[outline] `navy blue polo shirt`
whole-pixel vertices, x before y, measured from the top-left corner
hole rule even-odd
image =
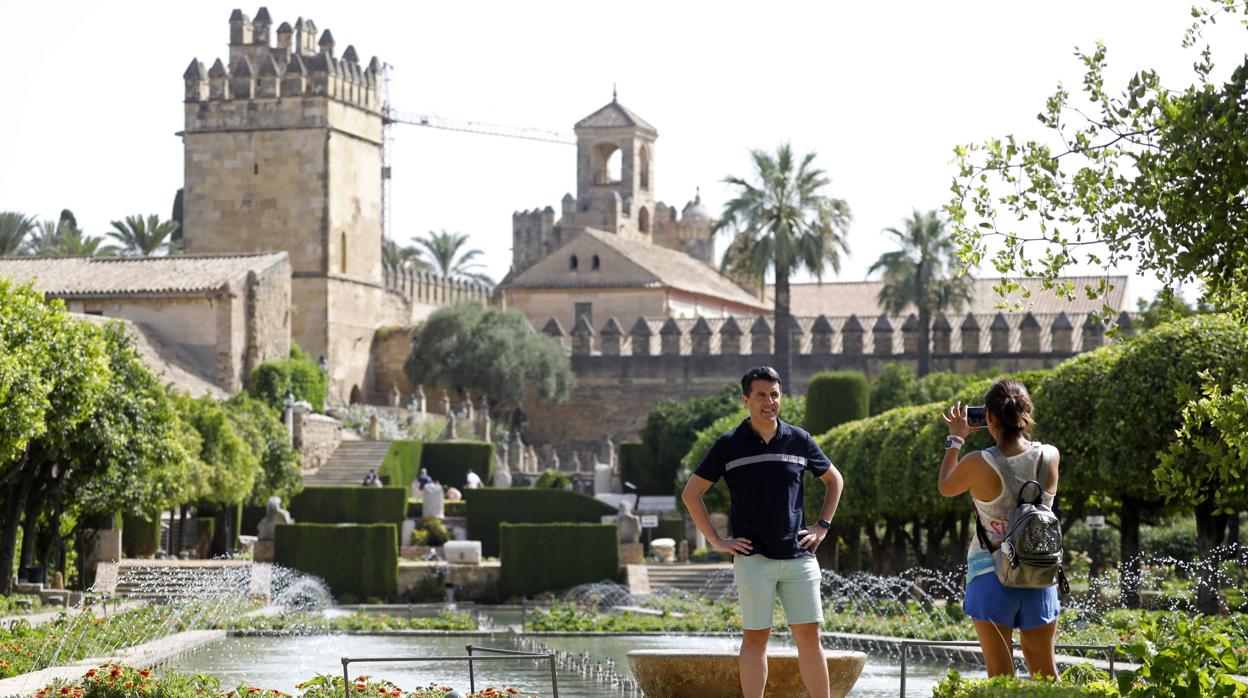
[[[720,436],[697,468],[695,474],[714,483],[724,477],[730,493],[729,518],[733,536],[746,538],[752,542],[752,553],[773,559],[790,559],[812,555],[809,550],[800,546],[797,533],[805,527],[803,473],[808,470],[817,477],[822,476],[832,464],[807,431],[781,421],[774,437],[768,443],[755,431],[747,417],[738,427]]]

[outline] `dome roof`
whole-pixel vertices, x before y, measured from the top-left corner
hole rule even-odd
[[[700,188],[694,200],[686,204],[682,212],[682,220],[691,222],[696,221],[709,221],[710,217],[709,212],[702,203],[700,196]]]

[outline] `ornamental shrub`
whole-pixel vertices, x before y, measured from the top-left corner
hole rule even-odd
[[[864,418],[869,415],[870,387],[864,374],[857,371],[831,371],[818,373],[811,378],[806,394],[807,424],[811,433],[816,435],[821,434],[833,427],[845,422]]]
[[[274,562],[319,577],[328,585],[335,596],[349,594],[361,598],[377,597],[392,598],[397,594],[398,560],[398,530],[395,524],[340,524],[298,523],[276,527]]]
[[[422,468],[427,469],[430,477],[442,484],[463,489],[468,469],[473,469],[488,485],[494,458],[493,443],[472,441],[440,442],[405,441],[393,441],[378,471],[379,475],[387,476],[389,485],[409,488],[411,483],[416,480]]]
[[[382,523],[401,524],[407,513],[407,493],[404,487],[314,486],[306,488],[291,500],[290,513],[297,523],[357,524]]]
[[[327,375],[297,344],[292,343],[290,355],[288,359],[265,361],[254,369],[248,383],[248,394],[263,402],[280,415],[285,409],[285,400],[288,393],[293,393],[296,399],[308,401],[316,412],[323,412],[327,391]]]
[[[464,491],[465,500],[468,504],[468,539],[481,541],[483,556],[499,556],[499,526],[503,523],[553,523],[557,522],[600,523],[602,516],[618,514],[617,509],[601,501],[577,492],[553,489],[519,488],[501,489],[484,488]]]
[[[159,548],[161,527],[159,514],[154,517],[123,515],[122,546],[126,557],[147,558],[153,557]]]
[[[501,550],[500,594],[504,599],[563,589],[584,583],[615,580],[619,576],[618,529],[615,524],[586,523],[504,524],[499,527]]]

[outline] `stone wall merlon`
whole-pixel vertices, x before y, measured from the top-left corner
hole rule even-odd
[[[764,354],[770,352],[774,341],[773,318],[758,316],[746,318],[637,317],[624,333],[622,320],[609,317],[597,331],[582,317],[570,334],[553,318],[534,327],[557,339],[575,355],[639,356],[664,355],[737,355],[743,353]],[[1095,348],[1106,341],[1104,330],[1093,315],[1080,313],[1073,320],[1067,313],[996,313],[947,318],[942,314],[933,319],[929,335],[934,354],[966,355],[1049,354],[1066,355]],[[912,356],[917,354],[919,327],[917,317],[851,316],[794,317],[793,349],[796,354],[865,354],[877,356]],[[1131,316],[1125,313],[1118,323],[1124,335],[1135,333]]]

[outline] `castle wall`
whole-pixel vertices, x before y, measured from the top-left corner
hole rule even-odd
[[[266,361],[286,359],[290,354],[291,336],[291,269],[287,261],[248,275],[246,286],[247,301],[246,344],[244,375],[249,376],[256,366]]]
[[[406,360],[412,352],[413,327],[391,327],[377,330],[372,350],[374,370],[374,379],[371,388],[370,402],[388,404],[392,401],[394,387],[399,388],[401,404],[406,404],[414,389],[404,370]]]
[[[638,316],[663,316],[667,311],[665,290],[661,288],[635,288],[605,289],[599,288],[539,290],[518,288],[506,290],[507,307],[519,310],[541,327],[536,318],[556,318],[565,330],[570,330],[575,324],[574,312],[576,303],[592,303],[592,325],[600,328],[611,316],[623,323],[627,319],[635,320]],[[630,326],[626,325],[622,328],[627,331]]]
[[[327,341],[331,380],[331,402],[349,403],[355,388],[362,399],[371,384],[371,352],[378,319],[381,315],[383,288],[331,276],[326,282],[327,300]]]

